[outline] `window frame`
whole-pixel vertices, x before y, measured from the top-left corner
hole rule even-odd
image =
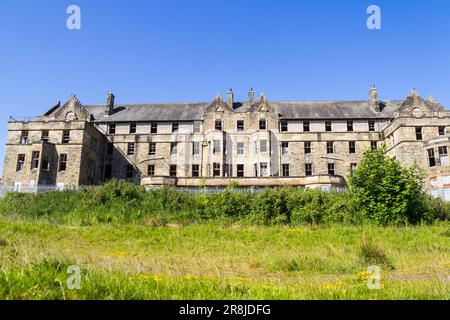
[[[304,153],[307,154],[311,154],[312,152],[312,142],[310,141],[305,141],[304,144]]]
[[[148,164],[147,167],[147,176],[153,177],[154,175],[155,177],[155,165],[153,164]]]
[[[288,132],[288,121],[284,120],[281,120],[280,123],[280,132]]]
[[[267,120],[264,118],[260,118],[259,121],[259,130],[267,130]]]
[[[304,120],[303,123],[303,132],[310,132],[310,121],[306,120]]]
[[[192,177],[200,177],[200,165],[198,164],[192,164],[191,169],[191,173]]]
[[[328,175],[334,176],[335,174],[335,163],[328,163],[327,167],[328,171]]]
[[[236,154],[239,155],[244,155],[245,153],[245,144],[244,142],[238,141],[236,144]]]
[[[157,144],[154,142],[149,142],[149,150],[148,154],[153,156],[156,155],[157,149]]]
[[[334,145],[333,141],[328,141],[326,142],[327,154],[334,154]]]
[[[354,130],[354,124],[353,120],[347,120],[347,132],[353,132]]]
[[[349,154],[356,154],[356,141],[349,141]]]
[[[40,157],[40,152],[38,151],[32,151],[31,164],[31,170],[38,169],[39,169]]]
[[[312,176],[313,174],[313,164],[311,163],[305,163],[305,176]]]
[[[215,119],[214,126],[215,130],[219,131],[223,131],[223,120],[221,119]]]
[[[158,132],[158,123],[156,122],[151,122],[150,125],[150,134],[157,134]]]
[[[110,125],[109,123],[107,127],[108,131],[108,134],[111,135],[115,135],[116,133],[116,123],[110,123]]]
[[[64,144],[69,144],[70,142],[70,130],[66,129],[65,128],[62,132],[62,138],[61,143]]]
[[[245,130],[245,125],[244,120],[237,120],[236,124],[236,128],[237,132],[244,132]]]
[[[416,126],[415,129],[415,133],[416,141],[423,141],[423,130],[422,132],[423,127],[419,126]]]
[[[237,168],[236,168],[237,170],[236,171],[237,177],[245,177],[245,168],[244,164],[237,164]]]
[[[67,163],[68,155],[66,154],[60,154],[59,157],[58,166],[58,170],[59,172],[63,172],[67,171]]]
[[[25,163],[26,155],[24,154],[18,154],[17,159],[16,168],[16,172],[18,172],[23,171],[25,167]]]
[[[325,121],[325,130],[326,132],[330,132],[334,131],[332,129],[332,121]]]
[[[290,175],[290,168],[289,164],[282,164],[282,176],[285,177],[289,177]]]
[[[131,122],[129,125],[129,134],[136,134],[137,130],[137,123],[135,122]]]
[[[136,150],[136,146],[135,142],[128,142],[127,145],[127,155],[135,155]]]

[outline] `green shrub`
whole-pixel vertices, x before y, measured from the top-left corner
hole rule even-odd
[[[358,209],[365,217],[375,221],[381,225],[394,225],[412,223],[416,223],[422,219],[423,215],[422,207],[420,201],[422,197],[423,174],[416,165],[407,168],[400,165],[399,161],[386,155],[384,147],[376,150],[369,150],[364,153],[361,161],[355,172],[351,175],[349,180],[354,199]]]

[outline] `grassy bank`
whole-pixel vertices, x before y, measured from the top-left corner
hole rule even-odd
[[[442,222],[435,225],[408,227],[347,226],[307,227],[228,225],[206,223],[189,225],[169,224],[165,226],[125,225],[116,226],[104,224],[85,226],[49,223],[44,221],[27,221],[17,218],[5,217],[0,220],[0,298],[58,299],[349,299],[447,299],[450,295],[448,279],[450,264],[450,223]],[[367,289],[367,267],[372,264],[380,265],[382,272],[382,288],[378,290]],[[68,265],[81,266],[82,274],[80,290],[69,290],[66,285]]]

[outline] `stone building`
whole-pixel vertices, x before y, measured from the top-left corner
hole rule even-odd
[[[247,102],[235,101],[233,91],[229,89],[225,100],[219,94],[213,101],[202,103],[180,103],[115,105],[113,93],[108,93],[105,105],[83,105],[74,95],[63,106],[59,103],[38,118],[17,120],[13,118],[9,121],[3,180],[4,185],[48,185],[71,186],[100,184],[110,179],[128,180],[148,187],[164,185],[191,186],[227,186],[232,182],[249,187],[289,185],[311,187],[345,186],[347,177],[358,164],[364,151],[386,145],[388,154],[397,158],[402,164],[409,165],[415,161],[428,172],[427,187],[438,188],[450,185],[450,168],[448,159],[450,112],[431,98],[423,100],[414,89],[405,100],[379,100],[376,87],[371,87],[367,101],[318,101],[278,102],[269,100],[262,92],[256,99],[253,89],[249,91]]]

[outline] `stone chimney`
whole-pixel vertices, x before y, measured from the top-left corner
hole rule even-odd
[[[105,111],[105,115],[109,115],[113,114],[114,110],[114,102],[115,96],[110,92],[108,92],[106,102]]]
[[[248,93],[249,104],[253,104],[254,102],[254,98],[255,94],[253,90],[253,88],[251,88]]]
[[[231,88],[230,89],[227,94],[227,103],[228,107],[232,109],[233,108],[234,98],[234,94]]]
[[[372,86],[369,93],[370,95],[370,105],[375,111],[380,112],[380,108],[378,98],[378,89],[374,86],[376,85],[372,85]]]

